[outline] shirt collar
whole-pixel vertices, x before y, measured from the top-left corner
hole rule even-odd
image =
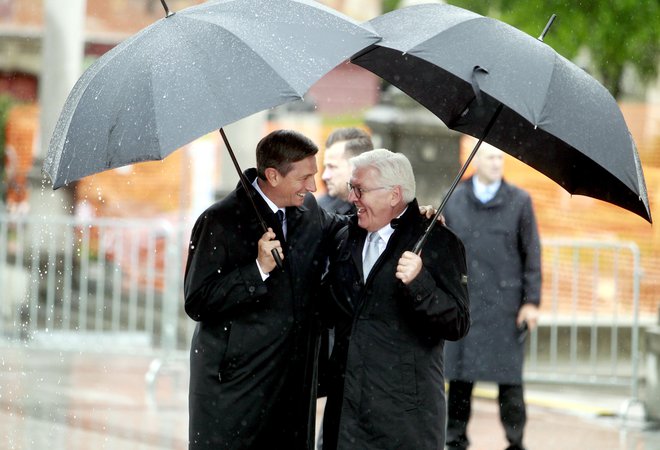
[[[472,178],[473,182],[474,194],[482,203],[486,203],[492,199],[496,194],[501,184],[501,179],[495,182],[490,184],[485,184],[479,181],[476,175]]]
[[[386,246],[388,242],[395,230],[391,225],[391,223],[389,223],[380,229],[376,231],[384,242]],[[406,205],[406,208],[396,217],[397,219],[401,217],[405,212],[408,208]]]
[[[252,183],[252,185],[255,189],[262,197],[265,201],[273,213],[275,213],[279,210],[283,211],[286,215],[285,209],[283,208],[278,208],[276,204],[269,199],[266,195],[261,189],[258,183],[258,176]]]

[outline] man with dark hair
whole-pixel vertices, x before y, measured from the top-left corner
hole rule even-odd
[[[365,131],[359,128],[353,127],[345,127],[343,128],[338,128],[332,131],[327,138],[325,145],[326,149],[339,142],[352,140],[355,139],[366,138],[370,140],[369,134]]]
[[[348,193],[347,186],[350,176],[350,167],[348,160],[352,157],[374,148],[371,138],[367,132],[357,128],[340,128],[333,131],[326,140],[324,158],[324,170],[322,174],[322,178],[328,190],[327,194],[319,198],[319,205],[328,211],[343,214],[354,213],[354,206],[347,201]]]
[[[185,277],[185,311],[198,323],[192,339],[190,358],[189,429],[190,450],[250,448],[308,449],[313,447],[316,394],[316,376],[315,361],[318,342],[318,331],[313,301],[329,252],[330,239],[341,225],[341,220],[319,208],[314,198],[317,148],[309,139],[296,132],[280,130],[269,134],[257,144],[257,168],[244,172],[251,185],[248,192],[240,185],[226,197],[208,208],[198,219],[192,231]],[[263,232],[249,199],[250,194],[269,228]],[[271,253],[275,248],[283,258],[283,269],[278,269]]]

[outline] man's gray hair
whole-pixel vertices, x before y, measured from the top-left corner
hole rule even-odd
[[[405,155],[392,152],[386,149],[375,149],[363,153],[350,159],[349,162],[355,168],[373,167],[378,171],[380,185],[389,187],[400,186],[402,191],[403,199],[405,203],[411,202],[415,197],[416,185],[412,165]]]

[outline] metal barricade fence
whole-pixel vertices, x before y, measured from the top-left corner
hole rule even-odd
[[[632,242],[614,242],[565,239],[544,239],[542,243],[543,251],[543,286],[541,316],[538,329],[529,336],[524,376],[526,380],[551,383],[564,383],[628,386],[633,399],[638,399],[639,371],[639,335],[640,331],[639,312],[639,298],[641,273],[639,248]]]
[[[0,337],[8,343],[85,351],[145,353],[154,355],[154,365],[146,380],[153,382],[161,366],[170,358],[186,358],[194,323],[183,312],[182,283],[188,229],[185,225],[164,220],[47,218],[23,217],[13,218],[0,214]],[[529,381],[631,386],[632,398],[637,398],[639,371],[639,288],[641,272],[639,252],[635,243],[546,239],[542,242],[544,275],[542,314],[539,328],[529,336],[524,378]]]
[[[45,219],[30,216],[13,218],[0,214],[0,269],[2,316],[0,320],[0,335],[5,341],[41,347],[106,352],[168,352],[188,348],[191,324],[182,310],[182,281],[185,256],[183,226],[166,220],[106,219],[79,220],[72,217],[49,217]]]

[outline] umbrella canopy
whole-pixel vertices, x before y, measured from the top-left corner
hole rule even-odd
[[[547,175],[570,193],[594,197],[627,209],[651,222],[647,192],[637,149],[616,102],[606,89],[586,72],[560,55],[542,41],[502,22],[453,6],[441,4],[425,4],[399,9],[368,22],[384,39],[352,58],[352,62],[369,70],[396,86],[434,113],[450,128],[484,140]]]
[[[70,93],[55,128],[43,167],[56,188],[88,175],[136,162],[161,159],[180,147],[209,132],[259,111],[301,98],[311,85],[344,60],[380,38],[341,13],[311,0],[224,0],[208,2],[172,14],[156,22],[107,52],[85,71]]]

